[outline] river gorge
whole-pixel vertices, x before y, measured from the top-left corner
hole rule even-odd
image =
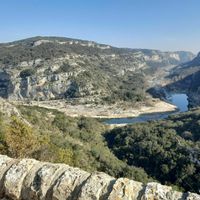
[[[172,104],[176,106],[178,110],[170,112],[154,113],[142,114],[137,117],[119,118],[107,119],[109,120],[104,121],[104,123],[111,125],[116,125],[131,124],[135,123],[144,122],[148,121],[153,120],[163,119],[167,117],[171,114],[175,114],[179,112],[184,112],[188,110],[188,96],[184,93],[172,93],[174,94],[169,94],[167,98],[166,99],[167,102]]]

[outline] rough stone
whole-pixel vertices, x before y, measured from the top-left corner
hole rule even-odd
[[[65,165],[59,164],[61,165],[57,164],[44,163],[37,168],[33,169],[33,173],[30,173],[30,175],[28,175],[25,181],[25,184],[27,183],[28,185],[24,185],[23,188],[23,192],[22,196],[25,198],[34,199],[34,200],[38,199],[39,200],[46,199],[46,196],[48,191],[54,183],[56,178],[60,176],[63,172],[65,169]]]
[[[180,200],[185,199],[186,194],[180,193],[182,192],[177,192],[172,190],[172,187],[168,186],[165,186],[158,183],[152,182],[153,183],[148,183],[145,188],[145,190],[141,198],[141,200]]]
[[[4,188],[6,196],[13,199],[20,199],[22,186],[24,179],[34,165],[34,164],[38,163],[38,161],[31,159],[24,159],[19,162],[19,163],[12,165],[10,169],[7,171],[4,182]]]
[[[13,164],[17,161],[13,159],[12,159],[7,156],[2,155],[1,157],[0,155],[0,197],[1,197],[3,190],[3,186],[4,182],[5,174],[7,171],[11,166]]]
[[[52,200],[64,200],[70,198],[76,198],[80,189],[82,185],[89,176],[90,174],[77,168],[68,167],[68,168],[57,180],[53,188]]]
[[[200,200],[200,195],[199,195],[192,193],[189,192],[187,197],[186,200]]]
[[[143,185],[142,183],[127,179],[128,178],[119,178],[115,183],[113,187],[112,191],[109,196],[108,199],[109,200],[138,200],[136,199],[140,198],[140,193],[141,193],[143,189]]]
[[[91,176],[87,179],[85,183],[82,187],[79,194],[78,199],[79,200],[94,200],[103,199],[107,199],[112,189],[112,187],[115,181],[115,179],[104,173],[100,172],[96,172],[96,173],[91,174]]]
[[[41,169],[44,164],[45,166],[45,163],[38,163],[38,164],[34,166],[24,180],[21,193],[22,195],[22,199],[34,199],[35,193],[34,187],[33,183],[36,175],[39,170],[40,169]]]
[[[6,156],[0,155],[0,182],[1,186],[0,189],[1,193],[0,200],[74,200],[200,200],[200,195],[192,193],[183,193],[172,190],[172,187],[168,186],[164,186],[158,183],[153,182],[145,185],[139,182],[123,178],[116,179],[102,172],[96,172],[91,174],[80,169],[71,167],[63,164],[54,164],[41,162],[31,159],[25,159],[19,160],[10,158]]]
[[[180,192],[174,191],[170,191],[172,192],[167,193],[167,198],[170,200],[183,200],[181,199],[185,200],[185,194],[184,194]]]

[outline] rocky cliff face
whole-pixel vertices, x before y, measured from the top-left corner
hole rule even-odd
[[[102,200],[200,200],[200,195],[191,193],[184,193],[173,191],[171,187],[152,182],[145,185],[139,182],[123,178],[116,179],[101,172],[96,172],[91,174],[76,168],[61,164],[42,163],[33,159],[26,159],[18,160],[10,158],[6,156],[0,155],[0,198],[3,200],[18,200],[22,199],[27,200],[40,200],[38,199],[49,200]]]
[[[173,80],[179,80],[184,78],[200,70],[200,52],[195,58],[190,61],[177,66],[177,67],[174,68],[171,72],[171,77],[175,79]]]
[[[116,94],[125,87],[124,84],[128,81],[128,85],[134,85],[133,90],[137,89],[139,84],[142,89],[143,83],[141,79],[145,80],[145,75],[151,74],[159,68],[164,68],[168,66],[176,65],[190,60],[195,56],[191,53],[187,52],[163,52],[154,50],[134,49],[123,49],[88,41],[77,40],[65,38],[47,37],[37,37],[19,41],[0,45],[0,96],[4,98],[8,98],[17,100],[22,99],[43,100],[80,97],[104,97],[111,96],[113,92]],[[129,81],[132,77],[136,81],[133,83]]]
[[[171,79],[172,83],[167,86],[167,89],[170,90],[184,92],[188,95],[191,108],[192,107],[199,106],[200,104],[200,53],[191,61],[178,66],[173,69],[170,76],[168,77]]]

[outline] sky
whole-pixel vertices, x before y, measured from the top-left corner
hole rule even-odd
[[[196,53],[200,50],[200,0],[0,0],[0,42],[5,42],[17,40],[35,36],[59,36],[73,38],[90,40],[119,47],[158,49],[165,51],[187,50]]]

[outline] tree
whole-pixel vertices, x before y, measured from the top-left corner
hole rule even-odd
[[[33,132],[31,128],[20,120],[15,116],[13,116],[9,126],[7,128],[5,136],[6,145],[7,145],[10,156],[18,158],[28,157],[40,146],[36,136]]]
[[[24,78],[34,75],[36,71],[34,70],[36,69],[24,69],[26,70],[22,70],[20,73],[20,77],[23,78]]]

